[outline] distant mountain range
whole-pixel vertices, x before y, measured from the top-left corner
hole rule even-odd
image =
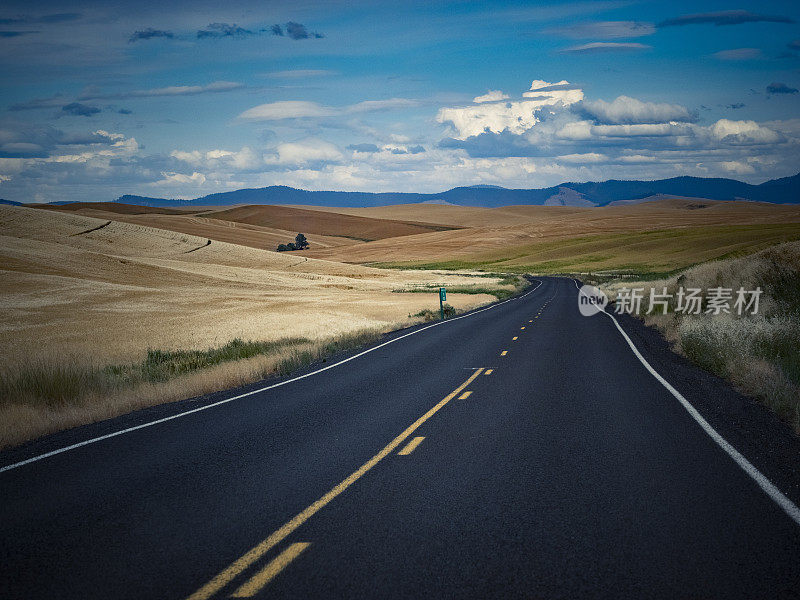
[[[739,200],[800,204],[800,173],[794,176],[768,181],[759,185],[753,185],[731,179],[715,178],[678,177],[652,181],[634,181],[610,180],[602,182],[566,183],[544,189],[509,189],[496,186],[479,185],[468,187],[458,187],[437,194],[310,191],[284,186],[274,186],[217,193],[190,200],[181,200],[124,195],[114,201],[120,203],[158,207],[222,206],[243,204],[304,205],[353,207],[364,207],[425,202],[466,206],[494,207],[516,205],[603,206],[616,203],[633,203],[661,197],[686,197],[728,201]]]

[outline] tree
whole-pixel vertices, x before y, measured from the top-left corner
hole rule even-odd
[[[285,244],[279,244],[277,248],[277,251],[280,252],[288,251],[289,249],[289,247]]]
[[[287,244],[287,248],[289,251],[293,251],[297,249],[295,245],[296,244],[289,242],[291,243]]]
[[[295,239],[295,247],[299,250],[306,249],[310,246],[305,235],[301,233],[298,233]]]

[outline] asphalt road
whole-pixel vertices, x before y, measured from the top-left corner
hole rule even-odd
[[[395,334],[390,342],[327,370],[218,405],[241,392],[170,406],[61,435],[13,453],[0,454],[0,466],[72,443],[197,408],[212,407],[104,439],[0,472],[0,598],[149,599],[268,598],[800,598],[800,524],[704,430],[681,403],[644,366],[610,317],[579,315],[575,281],[544,278],[531,293],[445,324]]]

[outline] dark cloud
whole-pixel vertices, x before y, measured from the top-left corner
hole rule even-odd
[[[364,143],[358,144],[352,144],[346,147],[348,150],[352,150],[357,152],[366,153],[375,153],[379,151],[378,146],[374,144]]]
[[[46,158],[50,154],[38,144],[22,142],[12,142],[0,144],[0,158]]]
[[[285,35],[294,40],[311,39],[317,39],[324,38],[324,35],[316,32],[309,32],[305,25],[295,22],[289,21],[285,25],[275,24],[269,28],[260,30],[263,32],[268,32],[277,36],[283,36]]]
[[[75,116],[82,116],[89,117],[101,112],[101,109],[97,107],[77,102],[73,102],[62,107],[62,113]]]
[[[46,158],[66,147],[92,147],[113,145],[117,140],[114,136],[98,132],[65,132],[52,126],[40,127],[33,127],[20,123],[15,127],[11,127],[3,130],[4,141],[0,145],[0,158]]]
[[[35,17],[28,15],[11,18],[0,18],[0,25],[33,24],[49,24],[78,20],[83,15],[80,13],[57,13]]]
[[[767,86],[766,91],[768,95],[783,94],[794,94],[798,93],[798,89],[790,87],[784,83],[778,82],[773,82]]]
[[[658,23],[657,27],[683,26],[697,24],[712,24],[718,26],[733,25],[757,22],[790,23],[795,23],[794,19],[784,16],[755,14],[744,10],[732,10],[725,11],[684,15]]]
[[[147,28],[147,29],[136,31],[131,35],[128,41],[131,43],[142,40],[147,40],[157,38],[163,38],[174,39],[174,34],[169,31]]]
[[[28,31],[0,31],[0,38],[10,38],[23,36],[25,35],[41,33],[40,31],[34,31],[30,30]]]
[[[418,146],[413,146],[408,148],[408,152],[411,154],[417,154],[422,153],[426,151],[424,147],[420,145],[416,145]]]
[[[310,36],[305,26],[299,23],[293,22],[287,22],[286,25],[286,32],[288,36],[295,40],[302,39],[306,39]]]
[[[745,103],[733,103],[727,105],[727,108],[735,110],[745,107]]]
[[[201,39],[206,38],[240,37],[244,37],[255,34],[251,31],[243,28],[235,24],[219,23],[210,23],[205,29],[197,30],[197,38]]]
[[[122,108],[118,110],[118,114],[122,114],[127,115],[132,114],[133,111],[126,109]]]

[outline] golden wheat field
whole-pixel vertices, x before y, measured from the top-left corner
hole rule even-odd
[[[426,233],[409,237],[378,240],[348,248],[312,248],[309,256],[350,263],[413,267],[477,268],[486,270],[543,273],[605,271],[664,272],[721,257],[756,251],[773,244],[800,239],[800,207],[757,203],[665,199],[640,204],[591,208],[528,206],[505,207],[493,209],[435,205],[400,206],[359,209],[341,209],[360,216],[413,218],[462,227],[466,229]]]
[[[312,259],[298,253],[277,253],[152,227],[61,212],[15,207],[0,207],[0,253],[3,276],[0,301],[2,307],[0,352],[5,361],[24,360],[31,354],[70,353],[111,362],[136,359],[149,348],[172,349],[202,348],[223,344],[234,338],[267,340],[290,336],[317,339],[368,328],[392,329],[409,322],[409,314],[439,306],[435,294],[392,293],[399,289],[440,284],[450,286],[474,284],[475,278],[447,273],[389,271]],[[452,294],[447,299],[455,308],[466,309],[494,300],[493,295]]]

